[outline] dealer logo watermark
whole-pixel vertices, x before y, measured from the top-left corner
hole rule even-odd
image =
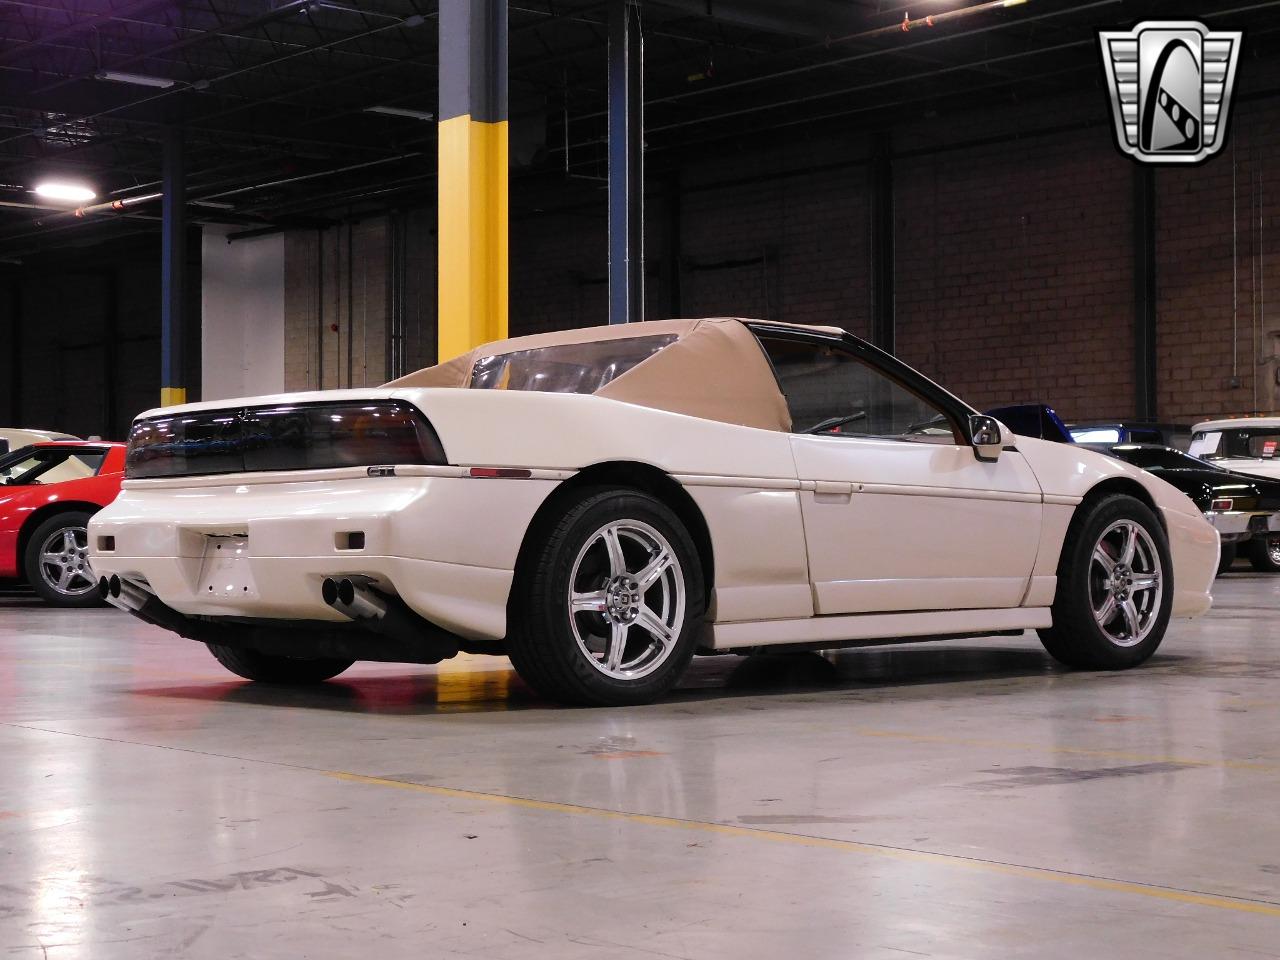
[[[1242,42],[1242,32],[1217,32],[1195,21],[1146,21],[1126,32],[1114,31],[1098,33],[1110,92],[1117,147],[1144,164],[1191,164],[1200,162],[1219,152],[1225,143],[1229,109]]]

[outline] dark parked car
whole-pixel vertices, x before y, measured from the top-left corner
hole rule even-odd
[[[1219,531],[1221,543],[1219,573],[1228,569],[1242,550],[1256,570],[1280,573],[1280,481],[1234,472],[1193,456],[1167,444],[1129,443],[1086,443],[1077,438],[1087,434],[1079,424],[1068,427],[1048,404],[1029,403],[1001,407],[986,411],[1019,435],[1083,446],[1120,459],[1156,475],[1184,493],[1203,511],[1207,520]],[[1098,426],[1098,430],[1115,431],[1124,428],[1121,423]],[[1157,429],[1160,425],[1145,424],[1146,428]]]
[[[1280,482],[1224,469],[1168,446],[1149,444],[1080,444],[1115,457],[1154,474],[1188,495],[1220,533],[1222,548],[1220,572],[1230,567],[1239,551],[1243,551],[1255,569],[1267,572],[1280,572]]]
[[[1081,422],[1067,424],[1067,428],[1074,441],[1081,444],[1152,444],[1175,448],[1184,451],[1188,449],[1191,439],[1191,429],[1189,425],[1160,423],[1142,420],[1120,420]]]

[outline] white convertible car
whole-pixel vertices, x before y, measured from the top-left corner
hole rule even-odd
[[[1193,428],[1190,451],[1193,455],[1226,469],[1272,479],[1280,479],[1280,417],[1235,417],[1197,423]]]
[[[230,670],[252,680],[298,683],[329,679],[357,660],[434,663],[463,651],[508,655],[525,681],[547,697],[573,703],[628,704],[650,701],[673,687],[694,654],[837,647],[1037,631],[1053,657],[1080,668],[1124,668],[1143,662],[1159,646],[1171,616],[1196,616],[1210,607],[1219,538],[1189,498],[1147,473],[1081,448],[1018,437],[890,356],[840,330],[731,319],[662,321],[545,334],[499,342],[380,387],[202,403],[146,412],[133,423],[123,495],[90,522],[92,563],[110,600],[145,620],[202,643]]]

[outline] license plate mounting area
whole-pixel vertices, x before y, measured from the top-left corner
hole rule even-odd
[[[206,599],[228,600],[236,598],[258,597],[249,560],[249,541],[246,535],[206,535],[199,584],[199,595]]]

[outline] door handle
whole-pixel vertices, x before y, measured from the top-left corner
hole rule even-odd
[[[824,497],[850,499],[853,491],[853,483],[841,481],[820,481],[815,481],[814,490],[816,497]]]

